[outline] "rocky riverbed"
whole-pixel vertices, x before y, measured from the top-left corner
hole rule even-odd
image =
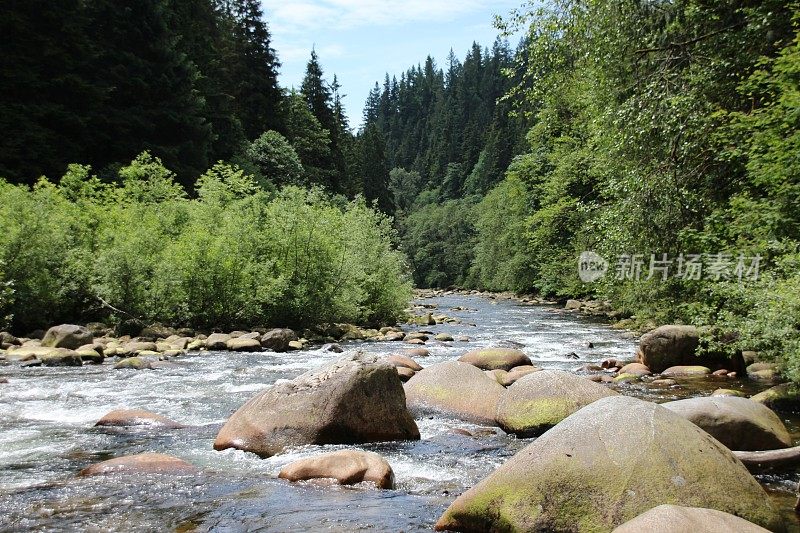
[[[335,444],[291,446],[265,458],[232,447],[216,452],[213,443],[231,414],[259,392],[333,362],[343,355],[308,343],[290,352],[246,351],[181,352],[167,364],[144,370],[114,368],[114,357],[99,365],[76,367],[25,366],[7,361],[0,368],[0,407],[0,529],[74,530],[78,529],[206,531],[210,529],[284,531],[334,530],[429,531],[459,496],[480,483],[552,424],[506,417],[506,433],[488,416],[469,416],[476,402],[462,402],[463,412],[422,409],[410,401],[420,439],[351,445]],[[622,363],[632,360],[639,341],[634,336],[559,306],[467,295],[444,295],[418,301],[423,324],[403,325],[405,333],[426,330],[419,339],[425,352],[407,353],[422,367],[433,367],[488,346],[507,350],[493,355],[486,372],[477,372],[475,379],[494,379],[498,395],[510,390],[499,384],[517,369],[531,366],[552,371],[560,386],[570,388],[572,376],[595,375],[597,381],[610,381],[621,374],[600,364],[613,358]],[[665,382],[627,378],[605,383],[588,383],[608,392],[596,396],[614,407],[625,395],[660,403],[694,397],[705,397],[721,387],[748,396],[770,387],[769,382],[744,379],[740,373],[736,377],[675,375]],[[391,481],[379,456],[347,454],[341,477],[353,476],[353,469],[391,489],[378,490],[365,485],[343,486],[287,479],[304,479],[320,465],[297,461],[344,449],[378,453],[392,469]],[[793,513],[798,476],[792,471],[756,475],[790,530],[799,530]],[[150,454],[142,464],[165,464],[170,474],[78,475],[81,471],[105,460],[141,453],[169,455],[181,462]],[[94,425],[111,411],[136,408],[166,417],[170,423],[126,427],[114,423],[113,416],[100,427]],[[415,347],[405,341],[341,341],[346,354],[359,350],[382,357]],[[788,433],[774,430],[766,442],[799,443],[797,417],[780,413]],[[547,373],[518,371],[514,379],[543,380]],[[427,314],[450,317],[445,324],[428,325]],[[467,381],[454,380],[450,386],[467,394]],[[580,386],[583,394],[594,399],[598,389]],[[553,454],[558,445],[542,441]],[[642,404],[623,405],[632,413]],[[407,377],[422,382],[410,368]],[[597,464],[601,476],[605,465]]]

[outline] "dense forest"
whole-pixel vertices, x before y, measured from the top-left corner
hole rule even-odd
[[[348,124],[335,76],[329,83],[313,50],[299,91],[289,91],[277,85],[279,62],[259,0],[68,0],[64,2],[14,2],[4,7],[0,56],[0,119],[4,133],[0,144],[0,323],[22,332],[61,321],[138,319],[207,328],[253,327],[259,325],[306,326],[335,321],[382,324],[397,321],[411,296],[407,262],[393,246],[396,235],[387,216],[371,208],[385,184],[370,183],[388,177],[368,171],[377,167]]]
[[[439,65],[432,57],[402,73],[389,73],[371,91],[358,132],[347,121],[337,77],[327,80],[319,57],[312,53],[301,89],[292,92],[278,86],[279,53],[272,49],[268,25],[257,0],[145,0],[119,3],[106,0],[15,3],[0,23],[4,36],[0,58],[0,173],[7,181],[0,190],[4,213],[0,243],[0,311],[19,327],[35,325],[31,304],[85,315],[99,300],[147,317],[200,324],[228,320],[229,309],[221,305],[212,317],[194,317],[192,301],[226,299],[215,289],[258,294],[260,304],[238,299],[231,309],[250,309],[239,322],[262,315],[314,322],[297,309],[336,293],[341,311],[323,319],[379,320],[397,315],[407,289],[400,251],[405,253],[416,285],[530,292],[560,298],[585,296],[604,300],[631,324],[683,322],[706,326],[711,350],[755,350],[784,362],[786,374],[800,380],[800,36],[800,4],[784,0],[749,2],[684,0],[665,2],[559,0],[525,7],[497,22],[508,35],[525,34],[516,50],[500,38],[489,49],[475,43],[462,60],[454,52]],[[335,224],[354,224],[369,237],[372,264],[382,275],[345,270],[365,259],[333,235],[329,243],[295,240],[280,249],[302,250],[307,260],[326,249],[325,265],[301,298],[291,291],[306,269],[284,267],[266,244],[281,231],[268,224],[270,210],[303,210],[335,210]],[[181,258],[202,241],[194,232],[202,230],[223,269],[226,256],[246,257],[254,266],[236,273],[251,278],[235,281],[207,270],[170,272],[158,258],[138,272],[147,291],[116,296],[110,282],[128,271],[102,272],[121,257],[134,258],[142,247]],[[588,250],[606,259],[607,275],[590,284],[578,277],[578,258]],[[139,219],[159,226],[161,243],[120,234]],[[175,287],[207,284],[203,296],[188,289],[178,302],[151,303]],[[252,237],[238,212],[251,212],[262,237]],[[211,233],[207,225],[220,217],[233,225]],[[62,234],[41,240],[47,221]],[[260,284],[259,268],[269,267],[271,283]],[[298,225],[313,235],[314,214]],[[48,281],[33,278],[31,264],[49,276]],[[377,289],[390,277],[400,281],[379,294]],[[343,280],[354,281],[345,294],[338,292]],[[87,270],[85,257],[104,258]],[[291,309],[266,304],[285,298]],[[146,212],[154,201],[171,207]],[[62,204],[75,212],[61,221]]]
[[[523,43],[513,56],[499,42],[490,53],[474,47],[461,65],[451,57],[444,76],[427,62],[373,93],[366,110],[367,130],[376,129],[386,138],[398,227],[418,285],[467,287],[537,293],[554,297],[593,297],[607,301],[630,324],[686,322],[706,326],[709,350],[757,350],[763,358],[783,361],[787,375],[800,379],[800,37],[800,3],[781,1],[753,2],[590,2],[565,0],[517,11],[498,24],[509,32],[525,31]],[[589,250],[606,259],[606,275],[592,284],[578,277],[578,258]],[[488,83],[500,72],[506,74],[506,82]]]

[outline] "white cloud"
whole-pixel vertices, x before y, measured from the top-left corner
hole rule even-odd
[[[282,0],[262,0],[267,19],[275,32],[288,33],[306,31],[317,28],[350,29],[366,26],[385,25],[436,20],[450,20],[480,8],[482,3],[476,0],[302,0],[297,2]]]

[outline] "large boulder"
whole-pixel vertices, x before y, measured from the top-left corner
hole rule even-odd
[[[496,380],[488,376],[480,369],[468,363],[449,361],[431,365],[416,373],[404,386],[409,409],[416,415],[432,414],[442,414],[451,415],[480,424],[495,425],[495,412],[500,395],[506,390]]]
[[[227,341],[227,349],[231,351],[248,352],[258,352],[262,351],[262,346],[259,339],[249,338],[241,336],[236,338],[233,338]]]
[[[175,330],[171,328],[167,327],[160,323],[154,323],[142,329],[138,335],[142,337],[152,338],[159,339],[165,339],[175,334]]]
[[[263,348],[271,350],[275,352],[284,352],[289,350],[290,346],[290,342],[298,340],[298,336],[293,330],[286,328],[276,328],[268,331],[261,336],[261,344]]]
[[[229,334],[221,333],[211,333],[205,341],[205,345],[208,350],[223,351],[228,349],[227,343],[231,340],[231,336]]]
[[[89,466],[80,472],[80,476],[87,476],[113,474],[171,474],[175,475],[196,473],[197,468],[179,458],[159,453],[142,453],[142,454],[120,457]]]
[[[148,341],[131,341],[126,343],[117,350],[117,354],[121,356],[133,356],[139,353],[146,352],[154,352],[158,350],[158,347],[156,343]]]
[[[315,479],[335,479],[340,485],[351,485],[363,482],[371,482],[381,489],[394,489],[394,474],[390,465],[383,457],[376,453],[356,450],[341,450],[310,457],[293,462],[283,468],[279,474],[279,478],[295,481]]]
[[[81,357],[76,351],[64,348],[54,348],[39,346],[22,346],[5,352],[5,360],[9,362],[26,363],[36,362],[45,366],[82,366],[82,361]]]
[[[581,376],[560,370],[542,370],[522,377],[501,394],[497,407],[496,416],[497,424],[505,431],[521,437],[531,437],[540,435],[575,412],[599,399],[619,394],[605,386],[591,381]]]
[[[422,367],[411,358],[407,356],[400,354],[390,354],[392,355],[386,356],[385,361],[389,364],[395,367],[405,367],[410,369],[416,372],[422,370]]]
[[[9,362],[16,362],[21,363],[35,360],[44,355],[51,353],[55,349],[39,346],[22,346],[10,349],[5,354],[5,360]]]
[[[507,348],[482,348],[467,352],[458,359],[459,361],[471,364],[483,370],[491,370],[500,369],[508,371],[515,367],[522,366],[532,365],[531,361],[525,353],[517,349]]]
[[[637,353],[637,360],[648,367],[653,373],[660,373],[670,367],[699,365],[714,369],[725,368],[729,370],[740,372],[744,371],[744,362],[740,352],[731,358],[721,354],[710,354],[697,355],[697,349],[700,345],[700,332],[696,327],[687,325],[666,325],[657,328],[642,336]]]
[[[778,365],[774,363],[764,362],[756,362],[746,367],[746,371],[747,377],[754,380],[769,381],[775,381],[779,380],[780,376]]]
[[[38,357],[43,366],[82,366],[83,362],[81,356],[75,351],[71,349],[61,348],[55,348],[48,353],[40,355]]]
[[[291,381],[276,385],[255,396],[234,413],[220,431],[214,443],[215,450],[234,448],[255,453],[263,457],[272,456],[291,446],[311,444],[344,444],[413,439],[420,439],[419,430],[407,409],[402,384],[394,368],[371,355],[356,353],[342,358],[319,369],[305,373]]]
[[[184,425],[163,416],[141,409],[118,409],[110,412],[103,416],[95,425],[98,427],[160,427],[164,428],[177,429],[185,427]]]
[[[766,529],[734,515],[712,509],[664,504],[653,508],[614,529],[612,533],[727,533],[770,533]]]
[[[7,332],[0,332],[0,349],[4,350],[9,348],[12,346],[17,346],[21,344],[18,338]]]
[[[86,344],[91,344],[94,339],[92,332],[84,327],[76,325],[65,324],[52,327],[48,330],[42,340],[41,345],[46,347],[63,348],[74,350]]]
[[[435,525],[437,530],[468,531],[607,531],[666,501],[678,505],[709,508],[734,514],[769,529],[783,530],[782,520],[762,487],[728,449],[700,428],[660,405],[620,395],[601,399],[573,414],[522,450],[474,487],[457,498]]]
[[[732,450],[754,451],[759,450],[769,450],[788,447],[793,444],[787,429],[779,417],[767,407],[749,399],[731,396],[693,398],[669,402],[662,405],[697,425]]]

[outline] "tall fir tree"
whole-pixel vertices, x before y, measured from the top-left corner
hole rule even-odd
[[[312,114],[329,134],[330,142],[330,156],[328,160],[323,162],[322,166],[330,170],[326,174],[327,179],[321,184],[330,190],[338,192],[345,189],[344,183],[347,170],[342,149],[342,127],[336,114],[333,89],[325,80],[323,70],[316,52],[313,48],[307,65],[305,75],[301,87],[301,92]],[[334,79],[335,91],[339,91],[338,79]]]
[[[279,111],[283,95],[278,84],[278,70],[280,66],[275,51],[271,46],[271,36],[258,0],[221,0],[221,8],[227,19],[227,24],[232,35],[231,45],[223,60],[227,62],[229,79],[233,82],[230,89],[234,98],[236,114],[242,125],[247,139],[253,139],[267,130],[284,131],[284,125]]]
[[[168,0],[169,10],[169,26],[178,34],[176,45],[179,51],[187,55],[199,71],[196,87],[205,100],[205,114],[207,121],[211,124],[213,133],[210,157],[211,161],[228,159],[240,150],[245,140],[245,136],[240,117],[236,114],[235,89],[235,80],[231,74],[231,56],[234,45],[233,23],[222,13],[218,0]]]
[[[95,110],[91,126],[93,143],[88,161],[95,164],[129,161],[143,150],[149,150],[177,172],[183,184],[188,185],[208,167],[212,129],[205,119],[205,102],[196,90],[197,68],[176,46],[176,38],[169,28],[167,6],[165,0],[86,0],[83,4],[92,22],[86,33],[98,48],[92,65],[104,89],[104,98],[101,109]]]
[[[14,181],[32,183],[41,175],[57,176],[62,174],[68,163],[78,160],[87,162],[92,154],[94,130],[92,124],[96,114],[103,112],[108,87],[94,73],[93,62],[98,52],[96,44],[89,38],[88,32],[92,23],[81,0],[65,0],[58,2],[46,0],[4,2],[3,14],[0,18],[0,110],[0,176]]]
[[[369,124],[363,132],[359,140],[361,147],[361,169],[364,195],[368,202],[375,202],[381,211],[388,214],[392,213],[394,209],[393,201],[389,185],[389,172],[385,152],[386,148],[384,136],[375,124]]]

